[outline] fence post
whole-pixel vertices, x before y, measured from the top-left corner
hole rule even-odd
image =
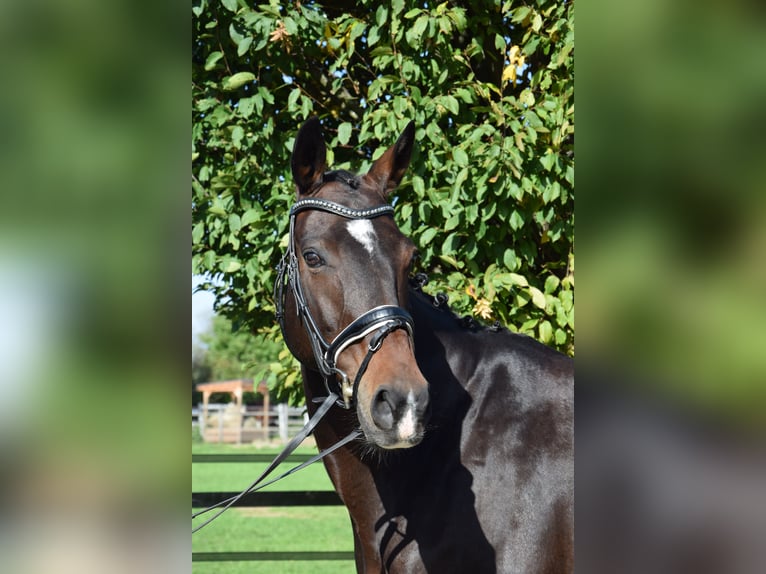
[[[284,442],[288,442],[288,405],[285,403],[281,403],[277,405],[278,419],[278,423],[280,439]]]

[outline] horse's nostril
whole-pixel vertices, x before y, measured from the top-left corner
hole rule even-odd
[[[375,396],[372,407],[372,416],[376,425],[382,429],[389,430],[393,428],[394,424],[394,404],[390,392],[386,389],[380,389]]]

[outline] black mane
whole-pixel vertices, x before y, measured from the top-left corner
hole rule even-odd
[[[419,273],[410,278],[410,285],[411,289],[427,298],[431,298],[433,307],[448,315],[461,329],[473,332],[481,330],[488,330],[492,332],[499,332],[507,329],[497,320],[491,325],[485,325],[470,315],[459,316],[451,309],[448,303],[449,298],[444,292],[438,292],[432,296],[424,292],[423,288],[428,282],[427,274]]]

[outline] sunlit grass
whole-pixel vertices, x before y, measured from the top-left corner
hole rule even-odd
[[[234,551],[353,551],[353,543],[350,521],[345,507],[295,507],[231,508],[214,522],[192,536],[192,548],[194,552]],[[351,573],[355,571],[353,561],[274,561],[270,562],[193,562],[192,573],[197,574],[320,573]],[[192,487],[194,492],[217,491],[238,491],[249,485],[267,465],[266,463],[194,463],[192,467]],[[268,488],[270,490],[332,490],[332,486],[321,463],[317,463]],[[248,446],[193,444],[192,453],[276,453],[278,449],[258,449]],[[300,453],[316,453],[314,447],[299,448]],[[283,463],[284,470],[298,463]]]

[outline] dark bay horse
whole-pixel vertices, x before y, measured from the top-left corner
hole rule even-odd
[[[342,399],[315,428],[316,443],[324,450],[357,428],[364,436],[324,458],[327,470],[352,519],[357,572],[507,573],[514,572],[572,572],[573,562],[573,360],[525,336],[460,320],[443,304],[422,293],[408,279],[416,247],[398,230],[386,201],[409,167],[415,132],[412,122],[365,175],[327,170],[325,148],[318,119],[310,119],[300,130],[293,149],[292,166],[298,197],[290,212],[290,239],[279,282],[278,313],[288,347],[300,361],[309,411],[313,414],[318,400],[335,390]]]

